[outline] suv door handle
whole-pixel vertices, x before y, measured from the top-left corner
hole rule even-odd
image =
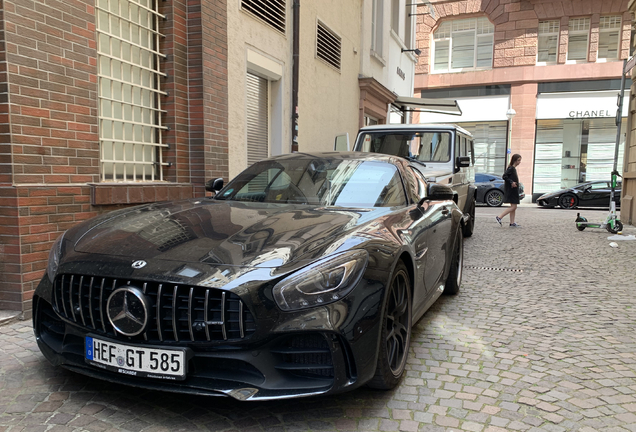
[[[442,213],[443,215],[448,216],[450,214],[450,210],[448,208],[444,207],[443,206]]]

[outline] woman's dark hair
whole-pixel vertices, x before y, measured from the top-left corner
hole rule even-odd
[[[521,155],[519,154],[513,154],[512,156],[508,167],[512,167],[517,160],[521,159]]]

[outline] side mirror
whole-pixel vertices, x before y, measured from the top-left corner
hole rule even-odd
[[[470,167],[471,158],[468,156],[460,156],[456,158],[456,164],[458,168],[469,167]]]
[[[428,195],[426,199],[434,201],[453,200],[454,196],[452,189],[448,186],[435,183],[428,184]]]
[[[346,133],[342,135],[336,136],[334,144],[334,150],[337,151],[350,151],[349,141],[349,137],[348,133]]]
[[[208,191],[213,192],[217,192],[219,191],[223,188],[224,182],[222,178],[218,178],[216,179],[207,181],[205,185],[205,189]]]

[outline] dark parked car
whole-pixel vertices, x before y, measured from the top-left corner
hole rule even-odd
[[[578,207],[602,207],[609,208],[610,195],[611,191],[611,183],[608,181],[592,181],[578,184],[572,187],[544,194],[537,198],[537,205],[544,207],[551,207],[560,206],[561,208],[568,209]],[[616,185],[615,194],[616,206],[620,207],[621,182]]]
[[[501,176],[495,174],[479,173],[475,173],[475,186],[477,187],[476,198],[476,203],[484,203],[492,207],[497,207],[502,205],[504,197],[504,186],[505,182]],[[524,188],[522,183],[520,183],[520,199],[525,198]]]
[[[366,384],[385,390],[397,385],[405,369],[412,327],[442,293],[457,294],[461,283],[463,259],[462,215],[448,186],[427,183],[417,166],[402,158],[378,154],[346,153],[306,154],[296,153],[259,161],[222,188],[220,178],[207,186],[218,191],[215,197],[158,203],[119,210],[95,218],[66,231],[52,246],[47,270],[33,297],[34,332],[40,349],[51,363],[86,375],[118,383],[152,389],[206,395],[226,395],[241,400],[306,396],[340,392]]]

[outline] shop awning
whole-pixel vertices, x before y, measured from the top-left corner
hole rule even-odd
[[[399,96],[392,104],[397,108],[405,112],[427,112],[461,116],[462,112],[456,100],[446,99],[435,99],[419,98]]]

